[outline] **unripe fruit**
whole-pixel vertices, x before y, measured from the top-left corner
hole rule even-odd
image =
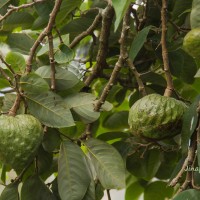
[[[147,138],[159,140],[169,137],[172,137],[180,133],[182,125],[182,117],[187,107],[184,103],[180,101],[173,98],[169,97],[162,96],[158,94],[151,94],[142,98],[135,102],[135,103],[131,108],[129,112],[129,117],[128,122],[131,129],[134,135]]]
[[[183,49],[190,55],[195,58],[200,58],[200,28],[196,28],[188,32],[184,38],[183,45]]]
[[[17,170],[21,170],[25,167],[32,161],[36,154],[39,146],[41,144],[43,136],[43,129],[39,121],[34,117],[30,115],[26,114],[22,114],[14,117],[13,116],[1,115],[0,118],[0,160],[2,163],[10,165],[13,169]]]

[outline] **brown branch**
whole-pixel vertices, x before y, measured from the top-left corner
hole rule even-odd
[[[56,72],[55,67],[54,52],[53,40],[53,36],[51,30],[48,35],[49,49],[49,58],[51,69],[51,90],[53,90],[53,92],[56,88],[56,83],[55,76]]]
[[[123,24],[121,34],[119,41],[120,45],[120,54],[117,62],[116,63],[109,80],[104,89],[100,97],[97,101],[94,106],[94,111],[95,111],[99,112],[101,107],[104,103],[106,99],[109,92],[113,86],[122,67],[128,55],[127,54],[126,41],[128,32],[130,28],[130,19],[131,7],[130,5],[123,19]],[[86,137],[91,137],[91,134],[92,124],[88,124],[85,131]]]
[[[40,3],[45,1],[47,0],[34,0],[33,2],[21,5],[21,6],[16,7],[12,5],[9,5],[8,8],[7,13],[5,15],[1,16],[0,17],[0,22],[4,20],[14,12],[18,12],[19,10],[34,6],[36,3]]]
[[[100,11],[99,9],[99,13],[95,18],[93,22],[89,28],[85,31],[81,33],[81,34],[74,38],[74,39],[69,46],[70,48],[74,48],[77,44],[79,44],[80,41],[87,36],[92,34],[93,32],[97,27],[101,21],[102,17],[101,9]]]
[[[167,86],[165,90],[164,96],[171,96],[174,89],[172,77],[170,70],[169,63],[168,52],[166,42],[167,24],[167,18],[166,14],[167,6],[167,0],[162,0],[161,18],[162,22],[162,33],[161,38],[162,54],[164,69],[165,74],[167,83]]]
[[[129,66],[133,73],[135,77],[139,87],[139,92],[141,92],[142,96],[145,96],[147,94],[143,83],[141,79],[141,77],[140,72],[139,74],[133,63],[131,60],[132,59],[128,59],[127,61]]]
[[[107,194],[108,200],[111,200],[110,190],[108,189],[106,190]]]
[[[96,64],[92,71],[92,73],[86,78],[85,83],[86,86],[89,86],[97,75],[101,72],[103,68],[106,64],[106,59],[108,48],[109,43],[108,38],[109,40],[110,31],[112,23],[112,20],[114,16],[114,11],[113,7],[109,4],[103,11],[102,16],[102,26],[100,34],[99,43],[99,47],[96,59]]]
[[[21,98],[21,96],[18,92],[14,103],[11,109],[9,110],[8,115],[13,116],[15,116],[17,112],[18,108],[19,109]]]
[[[11,78],[6,74],[6,73],[2,67],[0,67],[0,72],[5,79],[9,82],[12,87],[13,85]]]
[[[2,63],[6,65],[6,66],[14,76],[15,73],[10,64],[6,62],[1,54],[0,55],[0,59],[2,62]]]
[[[26,71],[27,73],[31,72],[32,68],[32,61],[36,51],[40,44],[43,40],[49,33],[50,32],[51,32],[53,27],[55,23],[55,20],[60,8],[62,1],[63,0],[56,0],[55,3],[54,7],[51,13],[50,14],[50,18],[48,24],[45,29],[41,32],[39,36],[33,45],[30,51],[29,56],[27,60]]]
[[[183,164],[181,169],[174,179],[170,182],[169,186],[170,186],[174,187],[178,182],[179,180],[182,176],[187,168],[187,167],[191,166],[195,157],[196,145],[196,136],[198,135],[194,134],[191,139],[191,145],[189,147],[188,151],[188,155]],[[186,181],[183,186],[183,188],[185,187],[186,183]],[[187,182],[189,179],[186,178]]]
[[[58,30],[56,26],[54,26],[54,28],[59,38],[61,44],[63,44],[64,43],[59,30]]]

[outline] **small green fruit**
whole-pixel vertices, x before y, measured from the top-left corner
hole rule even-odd
[[[26,114],[22,114],[14,117],[12,116],[1,115],[0,118],[0,159],[2,163],[10,165],[13,169],[17,170],[21,170],[28,164],[32,161],[37,152],[37,150],[42,141],[43,135],[43,129],[39,121],[34,117],[30,115]]]
[[[142,98],[135,102],[135,103],[131,108],[129,112],[129,117],[128,122],[131,129],[134,135],[158,140],[168,137],[172,137],[175,135],[180,133],[182,124],[182,117],[187,107],[184,103],[173,98],[169,97],[162,96],[158,94],[151,94]]]
[[[196,28],[187,33],[185,37],[184,38],[183,45],[183,49],[190,55],[195,58],[200,58],[200,28]]]

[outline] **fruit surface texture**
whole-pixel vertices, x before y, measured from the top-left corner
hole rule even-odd
[[[29,164],[36,154],[38,148],[41,143],[43,136],[43,129],[39,121],[34,117],[30,115],[26,114],[22,114],[14,117],[13,116],[1,115],[0,118],[0,159],[2,163],[10,165],[13,168],[17,170],[22,170],[28,164]]]
[[[188,32],[184,38],[183,45],[184,50],[193,57],[196,58],[200,58],[200,28],[196,28]]]
[[[167,137],[172,137],[175,135],[180,133],[182,124],[182,118],[184,113],[187,108],[187,106],[182,102],[173,98],[169,97],[162,96],[158,94],[150,94],[140,99],[134,103],[129,112],[129,117],[128,121],[130,128],[134,135],[154,139],[163,139]]]

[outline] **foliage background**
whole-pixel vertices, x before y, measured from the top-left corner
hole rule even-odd
[[[194,58],[184,51],[182,46],[185,35],[191,30],[190,15],[192,9],[192,0],[168,0],[127,1],[114,0],[110,1],[92,0],[85,1],[77,0],[34,0],[0,0],[0,31],[1,53],[0,74],[1,112],[5,114],[11,111],[17,114],[24,113],[30,113],[40,120],[44,127],[44,139],[36,158],[23,174],[17,174],[14,182],[5,187],[0,199],[36,199],[88,200],[101,199],[105,189],[109,195],[109,189],[126,189],[125,200],[137,200],[142,193],[145,200],[156,199],[160,200],[174,197],[177,191],[181,192],[174,199],[182,199],[187,198],[198,199],[200,193],[197,189],[200,183],[198,172],[192,173],[190,184],[180,190],[178,186],[167,187],[167,185],[178,173],[184,167],[183,162],[188,153],[188,145],[191,135],[196,134],[199,121],[198,114],[196,110],[199,101],[200,81],[199,58]],[[156,142],[150,142],[133,137],[128,125],[128,114],[130,108],[142,95],[156,93],[173,97],[185,102],[189,107],[184,117],[182,134],[167,140]],[[1,164],[1,184],[6,184],[6,174],[12,168]],[[199,158],[198,154],[193,159],[193,165],[198,167]],[[182,186],[188,178],[184,175],[178,180]],[[45,182],[52,173],[54,178],[52,182]],[[18,195],[18,186],[22,181],[22,188]],[[167,49],[167,54],[163,53]]]

